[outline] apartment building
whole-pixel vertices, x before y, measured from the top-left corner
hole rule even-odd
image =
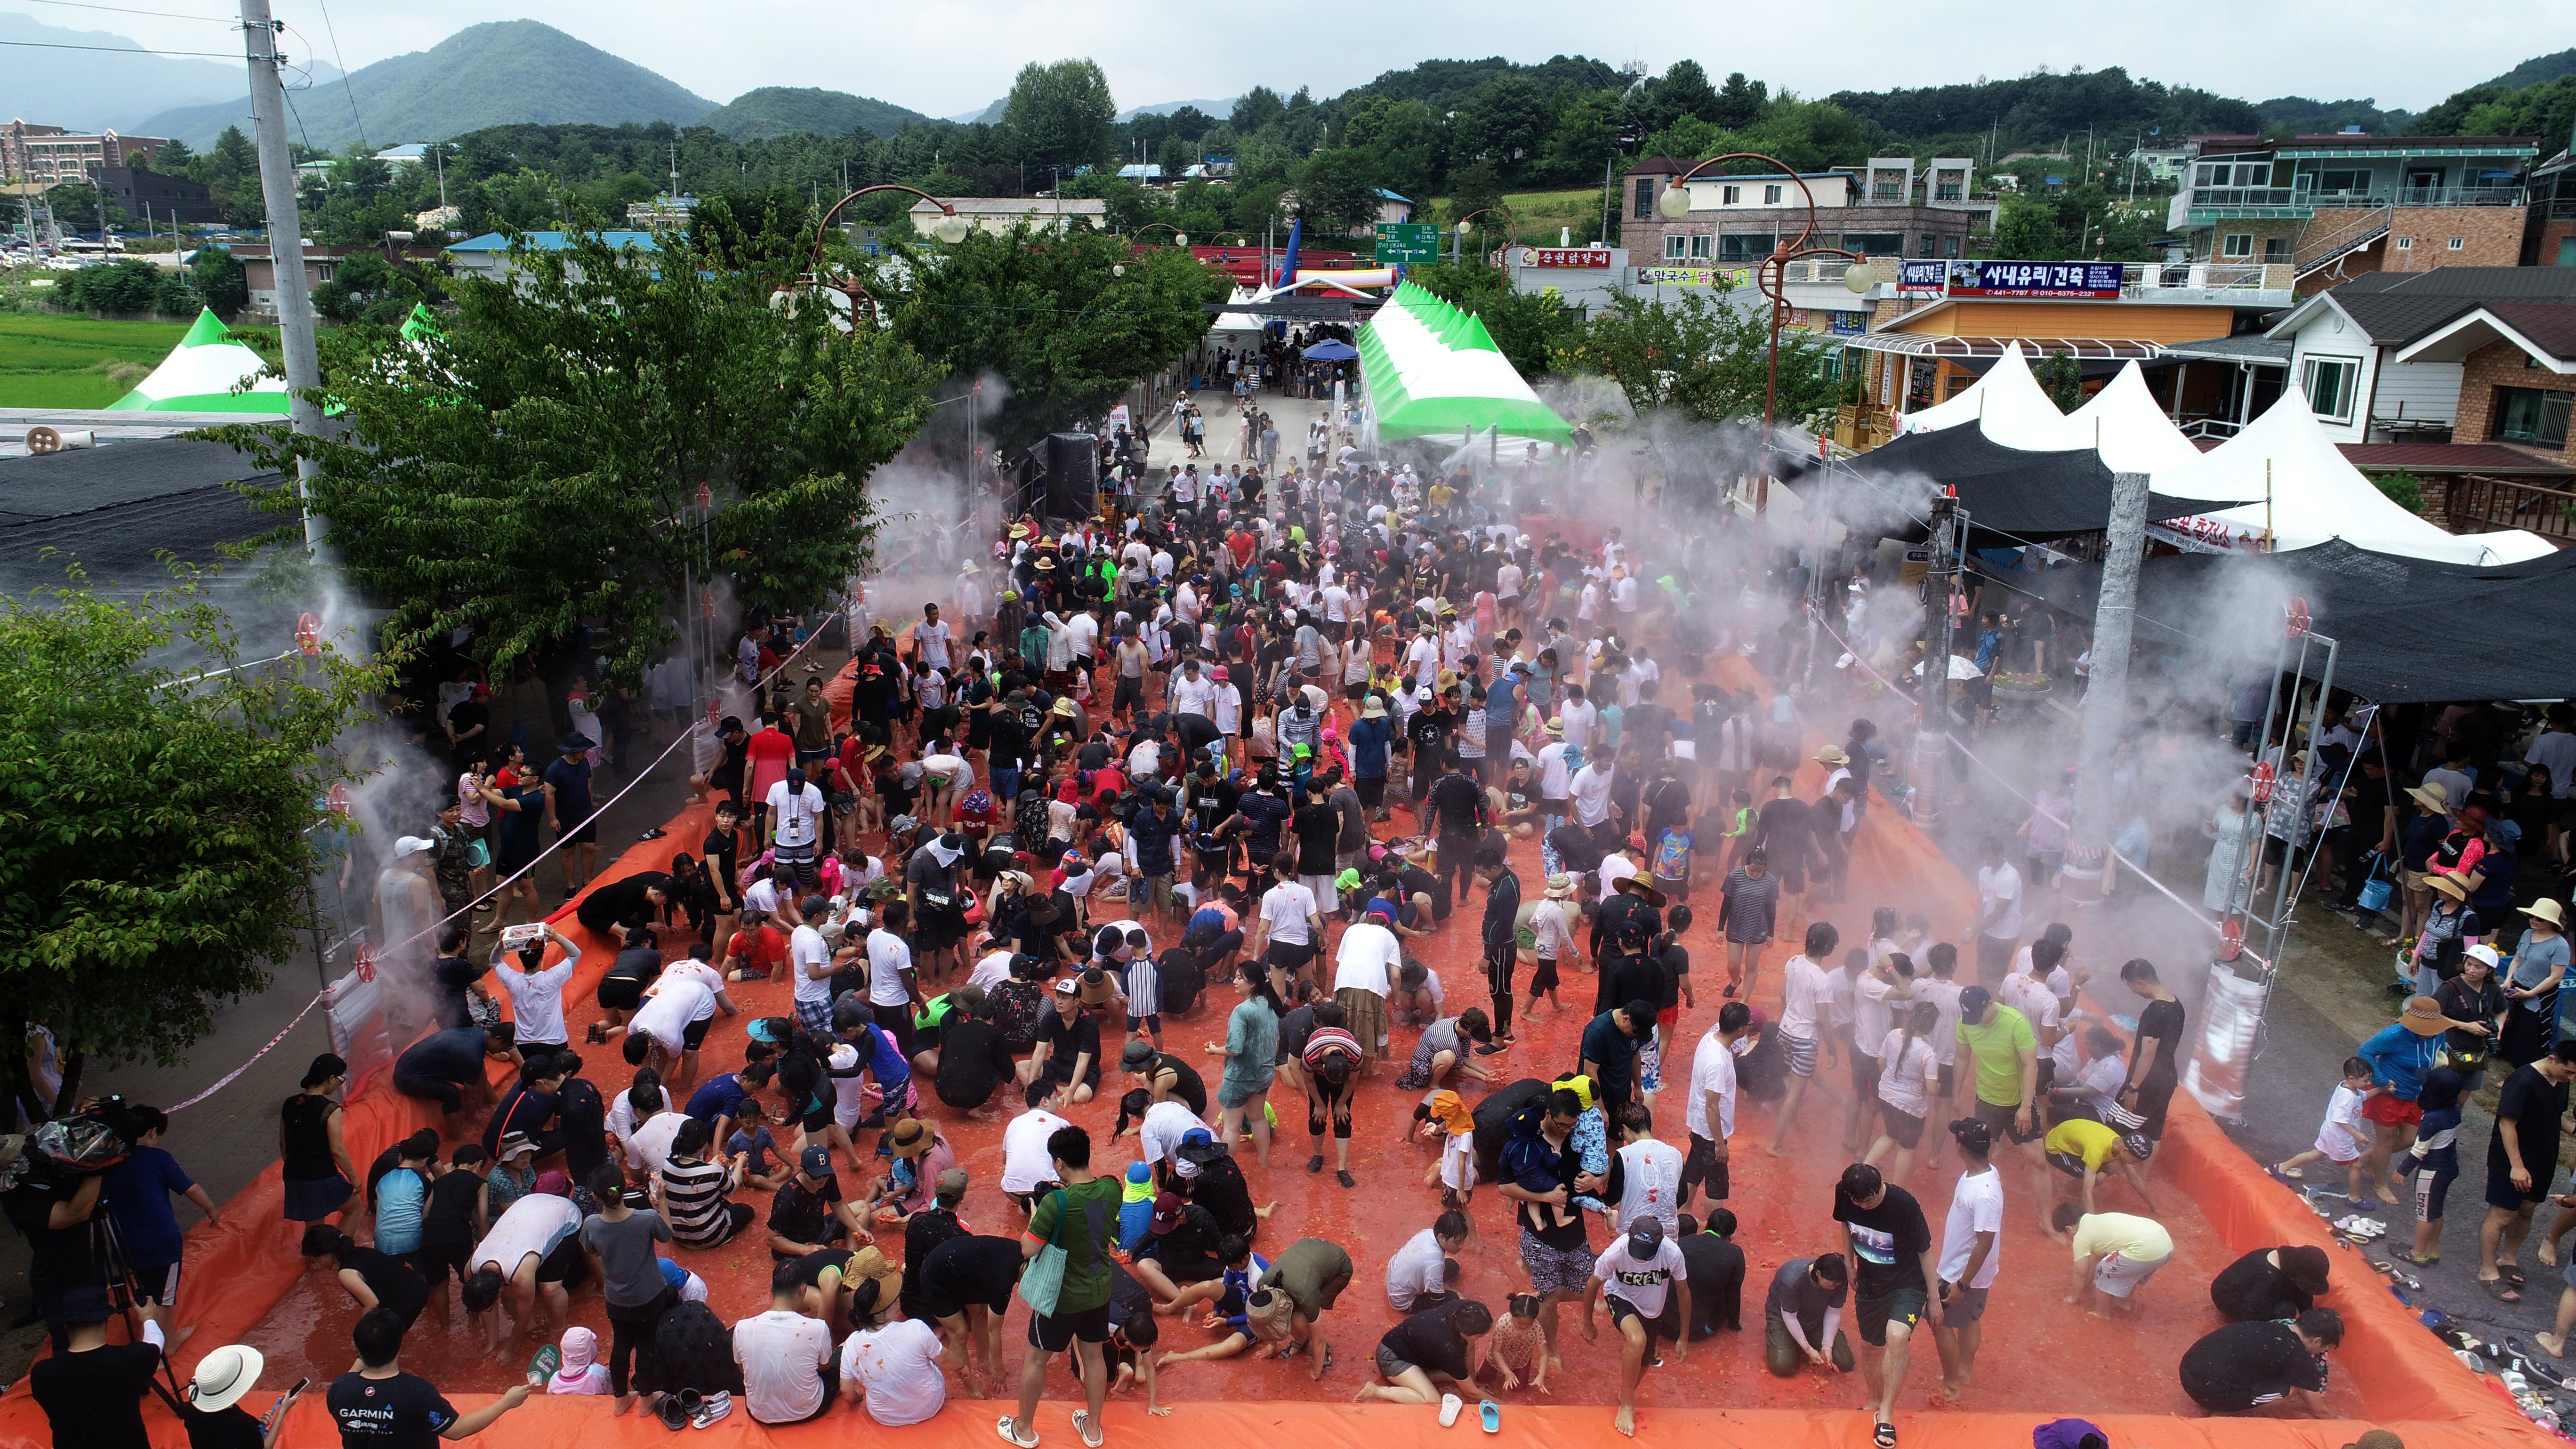
[[[1936,158],[1918,167],[1910,157],[1874,158],[1865,166],[1800,174],[1701,175],[1683,184],[1690,201],[1685,217],[1666,217],[1659,201],[1674,179],[1690,171],[1694,163],[1657,156],[1637,163],[1623,178],[1623,243],[1641,266],[1747,266],[1770,254],[1784,240],[1795,242],[1806,225],[1810,201],[1817,219],[1806,246],[1844,249],[1876,257],[1961,258],[1971,232],[1991,229],[1996,201],[1973,196],[1975,165],[1970,158]]]
[[[2526,239],[2535,222],[2528,175],[2541,148],[2534,137],[2382,137],[2352,131],[2271,141],[2239,134],[2189,137],[2190,161],[2169,210],[2168,226],[2188,239],[2190,259],[2227,264],[2290,264],[2303,295],[2371,271],[2415,272],[2448,266],[2514,266],[2528,261]]]
[[[15,120],[0,126],[0,180],[49,185],[96,180],[102,168],[125,165],[132,152],[143,151],[148,161],[169,143],[166,138],[121,135],[112,129],[97,133],[76,133],[62,127]]]

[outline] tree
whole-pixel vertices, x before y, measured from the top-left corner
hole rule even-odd
[[[136,314],[152,312],[161,281],[161,270],[151,262],[133,259],[85,267],[71,274],[63,289],[63,302],[72,308],[99,312]]]
[[[2062,413],[2071,413],[2081,406],[2083,399],[2081,388],[2082,370],[2080,363],[2070,354],[2061,352],[2045,355],[2032,368],[2032,375],[2043,391]]]
[[[1326,238],[1343,238],[1370,228],[1379,215],[1380,202],[1375,158],[1365,150],[1344,148],[1320,151],[1297,169],[1295,176],[1298,215],[1305,221],[1307,234],[1319,243]]]
[[[1587,94],[1573,99],[1559,114],[1533,169],[1533,180],[1545,184],[1569,186],[1593,184],[1603,176],[1606,162],[1620,150],[1619,122],[1615,98],[1607,94]]]
[[[1117,109],[1101,66],[1088,59],[1068,59],[1045,65],[1032,62],[1020,69],[1006,103],[1004,127],[1018,139],[1018,160],[1035,173],[1041,166],[1059,169],[1062,176],[1070,177],[1076,167],[1100,163],[1114,154],[1112,135]]]
[[[1444,166],[1442,120],[1419,100],[1392,100],[1371,94],[1354,103],[1345,115],[1339,138],[1341,146],[1365,151],[1374,157],[1382,184],[1410,198],[1425,198],[1433,193]]]
[[[2034,196],[2016,191],[2003,199],[1994,228],[1996,255],[2019,260],[2055,260],[2064,258],[2067,243],[2058,229],[2053,207]]]
[[[813,608],[863,564],[871,543],[867,475],[906,444],[929,412],[930,369],[890,328],[839,329],[828,305],[772,307],[772,296],[803,259],[772,255],[762,267],[726,267],[685,235],[662,235],[658,254],[613,248],[589,224],[578,224],[561,251],[514,244],[515,283],[465,278],[443,333],[417,354],[369,327],[329,335],[324,384],[346,427],[329,438],[300,438],[271,423],[215,430],[275,467],[308,456],[319,466],[310,488],[360,596],[388,610],[387,641],[399,649],[461,630],[496,675],[585,626],[614,677],[633,682],[676,638],[686,572],[705,586],[711,566],[690,508],[702,483],[713,492],[712,568],[750,611]],[[271,503],[292,508],[291,489]]]
[[[1771,355],[1768,304],[1745,308],[1702,297],[1696,288],[1676,304],[1620,297],[1587,323],[1573,347],[1558,354],[1560,370],[1597,372],[1613,380],[1639,415],[1669,409],[1697,422],[1720,423],[1762,417]],[[1840,345],[1800,329],[1784,329],[1779,336],[1775,417],[1794,418],[1834,402],[1838,385],[1824,377],[1824,359]]]
[[[1644,112],[1640,119],[1645,130],[1660,130],[1687,115],[1716,124],[1720,107],[1718,92],[1710,85],[1705,69],[1695,61],[1684,59],[1674,63],[1661,78],[1641,89]]]
[[[1730,129],[1742,130],[1751,126],[1760,119],[1768,103],[1767,84],[1749,80],[1741,71],[1730,74],[1716,96],[1713,109],[1703,114],[1704,118]]]
[[[1256,85],[1235,102],[1227,123],[1237,136],[1249,136],[1267,127],[1284,121],[1287,109],[1286,103],[1276,92],[1265,86]]]
[[[1478,88],[1453,121],[1452,148],[1461,157],[1487,159],[1508,174],[1518,175],[1525,163],[1539,155],[1555,122],[1536,83],[1520,75],[1502,75]]]
[[[92,594],[76,569],[62,587],[0,600],[0,792],[16,821],[0,841],[0,1012],[12,1023],[48,1024],[66,1053],[173,1065],[212,1028],[216,1007],[267,987],[265,962],[286,959],[305,946],[307,883],[319,863],[310,833],[335,772],[324,753],[382,677],[330,652],[303,668],[252,667],[188,682],[169,661],[182,650],[200,661],[187,671],[232,666],[241,656],[226,618],[205,596],[199,571],[180,566],[172,583],[125,602]],[[11,1079],[24,1083],[22,1054],[11,1053]]]
[[[1007,383],[1010,394],[992,429],[1002,447],[1024,447],[1051,432],[1098,421],[1134,382],[1185,354],[1204,335],[1210,318],[1200,308],[1227,296],[1227,278],[1179,248],[1156,246],[1137,251],[1123,238],[1104,232],[1032,233],[1023,227],[1008,233],[977,232],[928,256],[902,243],[904,291],[892,305],[893,335],[958,381],[989,371]]]
[[[193,288],[205,306],[227,319],[248,304],[248,293],[245,272],[241,262],[224,247],[205,247],[196,251],[189,269]]]
[[[1524,379],[1534,380],[1556,370],[1561,354],[1570,351],[1578,339],[1578,326],[1558,296],[1550,292],[1522,292],[1513,288],[1505,271],[1487,264],[1472,246],[1469,255],[1456,262],[1440,262],[1409,269],[1407,278],[1481,320],[1500,351]]]

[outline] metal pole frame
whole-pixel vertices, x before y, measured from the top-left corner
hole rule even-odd
[[[1923,697],[1927,703],[1917,734],[1914,774],[1909,800],[1911,818],[1928,832],[1938,825],[1943,776],[1950,751],[1949,674],[1955,619],[1953,594],[1956,589],[1958,545],[1964,538],[1969,511],[1959,505],[1954,493],[1946,490],[1934,500],[1926,587],[1928,645],[1924,666]]]

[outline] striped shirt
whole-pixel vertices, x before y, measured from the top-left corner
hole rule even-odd
[[[1356,1067],[1363,1061],[1363,1053],[1357,1038],[1348,1030],[1338,1027],[1318,1027],[1308,1038],[1301,1059],[1309,1069],[1320,1069],[1337,1054],[1343,1057],[1343,1066]]]
[[[1125,971],[1126,1012],[1131,1019],[1156,1015],[1160,1012],[1158,967],[1149,955],[1140,955],[1127,964]]]
[[[718,1246],[731,1236],[732,1228],[726,1196],[726,1168],[719,1162],[684,1162],[675,1158],[662,1168],[663,1210],[677,1242],[694,1247]]]

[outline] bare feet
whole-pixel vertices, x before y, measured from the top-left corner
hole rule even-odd
[[[1618,1411],[1614,1419],[1614,1426],[1621,1435],[1634,1438],[1635,1430],[1634,1408],[1622,1406]]]
[[[2563,1337],[2544,1332],[2534,1334],[2535,1339],[2552,1358],[2564,1358],[2567,1341]]]

